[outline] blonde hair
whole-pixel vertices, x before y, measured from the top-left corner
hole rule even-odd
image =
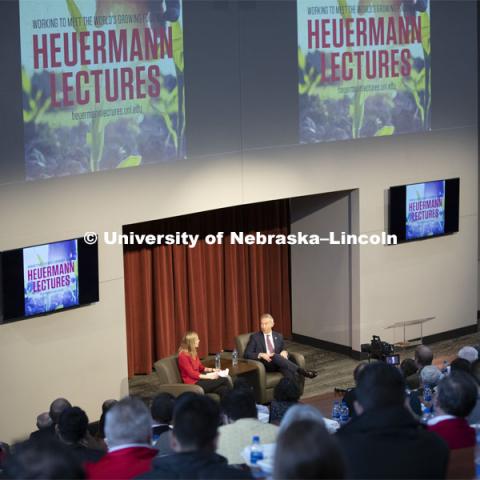
[[[184,336],[181,341],[180,346],[177,352],[185,352],[189,354],[193,358],[197,358],[197,351],[195,345],[196,341],[199,338],[197,333],[193,331],[188,331]]]

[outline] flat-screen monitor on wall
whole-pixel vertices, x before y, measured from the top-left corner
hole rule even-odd
[[[389,233],[397,235],[398,242],[405,242],[450,234],[459,231],[459,178],[452,178],[392,187],[389,191]]]
[[[3,301],[0,318],[4,321],[11,321],[75,307],[98,301],[99,297],[98,276],[98,248],[96,244],[92,245],[86,244],[83,238],[66,240],[7,251],[0,254],[0,288]]]

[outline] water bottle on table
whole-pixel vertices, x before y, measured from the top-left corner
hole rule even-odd
[[[340,423],[340,405],[339,401],[334,401],[332,412],[332,420],[334,420]]]
[[[221,357],[220,353],[216,353],[215,358],[215,369],[221,369]]]
[[[423,398],[424,398],[424,402],[431,402],[432,400],[432,392],[431,388],[427,385],[424,387]]]
[[[350,415],[349,409],[347,405],[344,401],[341,402],[340,411],[340,424],[342,425],[344,425],[349,422],[350,417],[349,413]]]
[[[252,465],[256,465],[259,460],[263,460],[264,456],[263,455],[263,448],[261,444],[260,443],[260,437],[256,435],[254,437],[253,435],[252,443],[250,451],[250,462]]]
[[[234,349],[232,353],[232,367],[237,367],[238,365],[238,353],[236,349]]]

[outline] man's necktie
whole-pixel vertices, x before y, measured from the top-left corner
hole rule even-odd
[[[267,353],[274,353],[274,347],[271,339],[271,335],[267,335]]]

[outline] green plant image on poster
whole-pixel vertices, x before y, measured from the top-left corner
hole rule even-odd
[[[19,0],[20,18],[25,162],[26,180],[32,180],[167,162],[185,158],[185,107],[182,8],[181,0]]]
[[[352,139],[431,130],[431,85],[430,6],[427,0],[297,0],[299,92],[299,135],[301,144]]]

